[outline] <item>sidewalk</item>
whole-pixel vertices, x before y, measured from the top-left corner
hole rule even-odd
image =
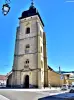
[[[55,87],[57,88],[50,87],[52,88],[46,87],[45,88],[37,89],[39,88],[35,89],[23,89],[25,88],[21,89],[13,89],[15,88],[11,89],[12,88],[8,89],[0,89],[1,90],[10,90],[15,91],[13,90],[18,91],[45,91],[56,90],[60,90],[60,88]]]
[[[51,88],[49,87],[44,87],[46,88],[37,89],[39,88],[35,89],[23,89],[25,88],[21,89],[13,89],[15,88],[11,89],[12,88],[8,89],[0,89],[1,90],[5,90],[3,91],[7,90],[18,91],[32,91],[30,92],[34,91],[32,92],[43,91],[47,91],[56,90],[60,91],[60,88],[54,87],[56,88],[52,87]]]
[[[0,100],[11,100],[7,98],[2,95],[0,95]]]

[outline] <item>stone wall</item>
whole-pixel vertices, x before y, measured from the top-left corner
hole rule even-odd
[[[48,69],[48,86],[50,83],[50,85],[55,87],[56,86],[62,86],[60,85],[64,84],[64,79],[61,80],[60,78],[60,74],[50,69]]]

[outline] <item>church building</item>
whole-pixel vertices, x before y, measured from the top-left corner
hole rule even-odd
[[[41,88],[47,85],[47,64],[46,47],[46,39],[45,35],[46,35],[44,31],[44,24],[39,13],[35,7],[34,6],[33,2],[32,1],[30,8],[29,6],[29,10],[24,11],[19,19],[19,26],[17,28],[16,36],[15,47],[14,60],[13,65],[11,78],[9,80],[9,84],[13,86],[23,87],[27,88],[32,87],[36,87]]]
[[[38,11],[34,6],[34,4],[32,1],[31,5],[28,10],[22,12],[21,18],[20,16],[19,19],[19,26],[17,28],[16,34],[15,47],[14,58],[12,70],[7,76],[8,76],[7,83],[7,87],[12,87],[29,88],[41,88],[49,86],[49,85],[54,86],[61,86],[61,85],[66,83],[66,78],[63,76],[62,80],[61,78],[61,74],[54,71],[51,67],[47,65],[47,61],[46,44],[46,33],[44,31],[44,24],[40,15]]]

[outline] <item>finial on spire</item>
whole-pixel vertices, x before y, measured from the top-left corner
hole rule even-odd
[[[31,6],[35,5],[34,4],[34,1],[32,0],[31,1]]]

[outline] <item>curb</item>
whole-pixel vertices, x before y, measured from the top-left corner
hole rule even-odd
[[[51,88],[52,89],[48,88],[44,88],[40,89],[0,89],[5,91],[6,90],[10,91],[8,90],[15,91],[28,91],[31,92],[29,91],[34,92],[40,91],[38,92],[45,91],[50,91],[55,90],[59,90],[61,89]]]

